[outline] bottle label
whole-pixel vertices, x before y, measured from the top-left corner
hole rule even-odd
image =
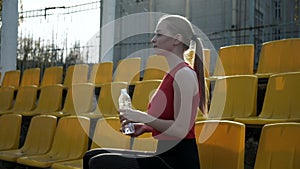
[[[135,131],[134,124],[132,123],[128,123],[128,124],[124,126],[123,131],[124,134],[133,134]]]
[[[122,109],[127,110],[125,109],[129,109],[128,103],[127,105],[125,102],[120,102],[119,104],[119,108]]]

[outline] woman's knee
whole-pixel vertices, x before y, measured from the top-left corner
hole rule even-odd
[[[104,149],[98,148],[100,149],[93,149],[86,152],[83,157],[83,168],[85,169],[89,169],[89,165],[88,165],[91,158],[100,154],[107,153],[108,151]]]
[[[135,158],[129,157],[132,155],[125,156],[121,154],[117,153],[105,153],[94,156],[89,161],[89,163],[90,169],[108,168],[111,169],[139,169],[137,161]]]

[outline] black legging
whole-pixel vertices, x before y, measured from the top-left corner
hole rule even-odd
[[[94,149],[87,152],[83,158],[83,169],[118,169],[151,169],[155,168],[164,169],[173,169],[160,158],[153,153],[147,152],[135,151],[119,149],[106,149],[100,148],[98,149]]]
[[[162,169],[180,169],[185,168],[194,169],[198,169],[200,168],[197,149],[195,139],[186,139],[181,141],[175,146],[170,149],[165,150],[165,148],[173,144],[174,146],[174,141],[158,141],[158,150],[164,151],[160,153],[155,153],[136,151],[131,150],[115,149],[94,149],[87,152],[83,158],[83,169],[149,169],[157,168]]]

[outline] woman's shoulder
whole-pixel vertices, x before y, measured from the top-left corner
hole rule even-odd
[[[182,77],[193,78],[197,78],[195,71],[191,68],[187,66],[186,66],[184,67],[183,67],[176,72],[175,77],[177,76]]]
[[[198,91],[198,82],[196,74],[193,70],[188,67],[183,67],[183,68],[177,71],[174,78],[174,84],[173,82],[174,87],[180,89],[181,92],[186,93],[193,92],[189,94],[195,95]]]
[[[191,84],[197,84],[197,78],[196,74],[191,68],[187,67],[184,67],[182,68],[176,72],[175,77],[174,76],[175,80],[180,81],[182,81],[186,83],[196,82]]]

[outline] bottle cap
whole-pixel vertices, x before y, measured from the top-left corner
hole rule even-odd
[[[121,89],[121,93],[127,93],[127,89],[126,88],[122,88],[124,89]]]

